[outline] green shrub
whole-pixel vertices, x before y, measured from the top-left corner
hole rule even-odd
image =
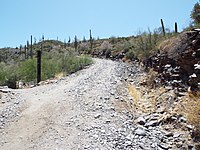
[[[18,75],[18,73],[17,69],[16,64],[10,65],[7,66],[5,63],[1,62],[0,65],[0,85],[4,86],[8,86],[12,88],[15,88],[16,83]]]
[[[69,74],[77,71],[92,63],[92,59],[90,57],[86,56],[76,56],[75,54],[71,53],[69,54],[63,55],[65,54],[60,54],[52,56],[51,55],[47,56],[43,56],[41,61],[42,61],[41,71],[42,75],[42,80],[45,80],[53,77],[57,74],[63,72],[67,75]],[[36,75],[37,71],[36,69],[37,67],[36,58],[34,59],[29,59],[24,61],[17,64],[11,63],[13,64],[0,63],[0,85],[6,85],[10,87],[11,88],[16,88],[16,81],[22,80],[26,82],[30,82],[32,81],[36,82]]]
[[[64,56],[62,66],[64,73],[67,74],[73,73],[81,69],[83,69],[83,67],[88,65],[92,63],[92,59],[90,57],[86,56],[82,56],[78,57],[77,56],[67,55],[69,56]]]
[[[26,82],[35,81],[36,77],[36,59],[30,59],[26,60],[20,63],[18,67],[18,72],[19,76],[18,78],[25,81]]]
[[[133,51],[131,50],[129,50],[125,55],[126,59],[128,59],[133,60],[135,57],[135,55]]]

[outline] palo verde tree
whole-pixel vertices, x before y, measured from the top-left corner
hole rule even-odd
[[[197,2],[194,6],[192,12],[191,13],[191,17],[193,20],[194,25],[200,25],[200,4]]]

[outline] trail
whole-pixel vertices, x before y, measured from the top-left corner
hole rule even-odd
[[[128,87],[127,83],[138,86],[138,77],[140,75],[140,69],[135,63],[131,66],[125,63],[108,60],[98,59],[94,59],[94,64],[76,73],[58,80],[55,80],[51,83],[27,89],[13,90],[3,95],[0,100],[0,150],[89,150],[150,150],[154,149],[159,150],[177,149],[177,147],[187,147],[187,143],[183,143],[188,140],[188,133],[183,133],[178,131],[174,132],[163,130],[158,122],[159,118],[162,114],[155,112],[143,116],[139,116],[133,107],[134,98],[129,95]],[[188,147],[192,147],[190,144]]]
[[[124,98],[119,96],[116,90],[122,84],[116,70],[119,63],[108,60],[95,59],[95,63],[90,67],[64,79],[51,84],[36,87],[29,89],[15,90],[16,93],[25,100],[23,107],[20,112],[20,116],[16,119],[13,119],[6,128],[0,130],[2,138],[0,149],[4,150],[19,149],[21,150],[26,149],[75,149],[95,149],[93,148],[105,149],[113,147],[113,143],[104,143],[105,141],[96,140],[102,138],[96,130],[99,129],[106,135],[106,131],[103,129],[110,130],[109,127],[113,127],[120,128],[120,120],[116,110],[117,109],[115,100],[123,99]]]

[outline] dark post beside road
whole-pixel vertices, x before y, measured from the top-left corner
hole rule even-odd
[[[37,82],[38,84],[41,80],[41,50],[38,50],[37,53]]]

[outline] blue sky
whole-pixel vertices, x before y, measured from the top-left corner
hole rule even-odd
[[[30,34],[37,39],[40,39],[44,33],[45,39],[57,39],[57,37],[61,40],[68,39],[69,35],[72,40],[76,34],[79,39],[83,39],[84,35],[87,39],[89,36],[89,29],[91,29],[94,37],[106,38],[113,36],[127,36],[136,35],[139,31],[143,31],[149,28],[152,30],[155,28],[160,27],[160,19],[163,18],[166,27],[173,29],[174,21],[178,22],[179,31],[190,24],[190,13],[197,0],[124,0],[1,0],[0,5],[0,17],[1,21],[0,26],[0,47],[14,47],[26,44],[26,40],[30,40]]]

